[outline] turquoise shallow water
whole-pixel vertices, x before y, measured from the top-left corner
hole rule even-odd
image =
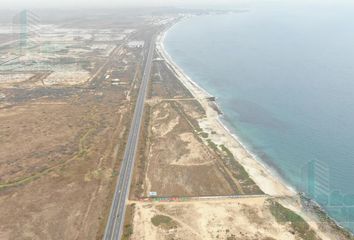
[[[199,16],[180,22],[169,31],[164,42],[167,51],[175,62],[197,83],[217,98],[227,124],[255,154],[280,173],[285,179],[299,190],[305,192],[327,209],[331,216],[354,232],[354,69],[354,5],[340,6],[311,6],[299,5],[290,7],[285,5],[267,7],[255,7],[246,12],[234,14]]]

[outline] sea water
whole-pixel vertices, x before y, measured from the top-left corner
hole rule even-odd
[[[342,225],[354,231],[354,68],[354,4],[300,5],[273,4],[273,6],[251,7],[237,13],[198,16],[180,22],[168,31],[164,43],[167,52],[177,64],[199,85],[215,96],[224,114],[223,118],[228,126],[263,161],[280,173],[286,181],[318,202]]]

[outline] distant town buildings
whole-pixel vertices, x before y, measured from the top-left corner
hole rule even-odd
[[[143,48],[145,43],[144,41],[130,41],[127,45],[129,46],[127,47],[134,48]]]

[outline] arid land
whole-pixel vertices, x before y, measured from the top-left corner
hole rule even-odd
[[[314,206],[308,206],[308,202],[287,186],[254,158],[224,127],[219,119],[220,112],[213,98],[193,83],[171,60],[166,54],[161,44],[163,39],[159,39],[152,77],[149,98],[146,103],[145,124],[141,136],[138,160],[136,164],[135,177],[132,187],[129,209],[126,219],[124,239],[265,239],[354,239],[351,235],[339,227]]]
[[[65,17],[65,21],[59,17],[43,23],[39,44],[19,56],[17,44],[7,44],[11,34],[0,34],[1,52],[0,83],[0,239],[102,239],[116,181],[126,142],[149,39],[156,33],[162,33],[171,26],[180,15],[173,11],[167,14],[166,10],[104,13],[99,17],[90,15]],[[185,78],[173,65],[158,46],[155,55],[138,151],[128,205],[123,239],[263,239],[354,239],[328,219],[304,210],[302,199],[286,188],[255,162],[241,145],[233,140],[217,122],[219,113],[215,102]]]
[[[152,34],[162,27],[165,16],[151,16],[146,12],[133,11],[128,14],[124,12],[120,14],[102,13],[100,17],[87,15],[83,16],[70,15],[69,20],[59,19],[41,22],[40,33],[35,42],[27,47],[21,47],[15,42],[6,42],[5,36],[1,45],[0,88],[0,239],[101,239],[105,226],[113,195],[113,191],[124,149],[141,75],[141,69],[146,51],[145,43],[151,39]],[[4,27],[5,31],[12,28]]]

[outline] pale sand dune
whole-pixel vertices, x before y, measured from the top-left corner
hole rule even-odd
[[[34,74],[28,73],[16,73],[12,74],[1,74],[0,77],[0,85],[5,84],[13,84],[22,82],[26,81],[32,77],[34,76]]]
[[[266,198],[249,198],[245,199],[235,199],[206,202],[202,201],[198,202],[160,203],[135,203],[135,215],[133,220],[134,228],[134,233],[131,239],[143,239],[147,240],[166,239],[190,239],[201,240],[224,239],[254,239],[281,239],[296,240],[295,236],[289,232],[286,225],[279,224],[272,216],[265,202]],[[151,219],[157,215],[162,215],[167,216],[174,221],[177,227],[169,229],[159,226],[155,226],[151,223]]]
[[[43,81],[45,85],[51,86],[52,85],[73,85],[80,84],[84,83],[89,79],[90,75],[87,71],[58,71],[51,74]]]

